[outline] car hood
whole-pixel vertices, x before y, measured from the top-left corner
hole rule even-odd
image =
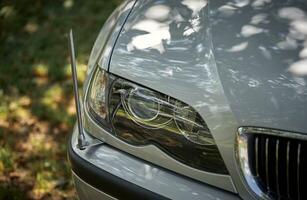
[[[297,0],[295,5],[281,1],[270,2],[257,0],[252,2],[247,0],[221,1],[192,0],[172,1],[147,1],[139,0],[134,7],[123,28],[113,50],[109,70],[113,73],[140,84],[177,98],[193,106],[204,118],[212,131],[222,125],[230,123],[226,115],[231,112],[237,122],[238,126],[259,126],[307,133],[307,74],[306,69],[307,47],[306,3],[302,0]]]
[[[274,2],[268,1],[256,1],[248,3],[248,1],[212,1],[212,12],[211,21],[213,42],[215,59],[223,86],[226,95],[231,106],[232,110],[240,124],[276,128],[307,133],[307,127],[307,10],[307,1],[303,0],[295,0],[289,1],[279,0]]]

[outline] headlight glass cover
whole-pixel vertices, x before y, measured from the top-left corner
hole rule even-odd
[[[227,170],[209,129],[200,115],[190,106],[183,102],[169,96],[136,84],[106,72],[98,67],[97,67],[90,86],[86,100],[89,112],[98,123],[116,137],[130,144],[138,146],[143,145],[153,144],[172,157],[185,164],[192,167],[209,172],[221,174],[228,174]]]

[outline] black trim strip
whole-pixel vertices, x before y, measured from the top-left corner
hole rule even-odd
[[[71,167],[74,172],[78,176],[87,183],[96,188],[113,197],[118,199],[133,200],[137,199],[164,200],[169,199],[165,197],[153,192],[132,183],[118,177],[108,172],[103,170],[88,162],[73,151],[71,144],[71,138],[68,145],[68,156]]]

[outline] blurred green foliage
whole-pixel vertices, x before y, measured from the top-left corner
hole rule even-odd
[[[71,180],[69,167],[66,158],[66,144],[75,119],[75,114],[66,35],[70,28],[74,29],[80,78],[80,84],[82,84],[90,51],[96,37],[105,20],[121,1],[117,0],[84,1],[79,0],[1,0],[0,5],[0,118],[0,199],[74,199],[75,195]]]

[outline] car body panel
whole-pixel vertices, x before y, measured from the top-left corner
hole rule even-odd
[[[307,134],[307,30],[307,1],[303,0],[279,0],[268,3],[256,4],[251,2],[239,7],[229,1],[212,1],[211,6],[212,15],[211,19],[213,46],[215,59],[224,89],[232,110],[239,124],[243,126],[254,126],[285,130]]]
[[[122,28],[136,1],[134,0],[126,0],[115,9],[104,24],[99,33],[92,48],[88,64],[88,68],[87,73],[89,75],[98,63],[106,70],[108,70],[109,63],[111,54],[116,41]]]
[[[194,9],[195,3],[186,0],[187,5],[183,4],[179,1],[138,1],[134,7],[120,34],[113,51],[109,68],[110,72],[176,98],[193,106],[202,116],[206,121],[221,151],[224,151],[224,160],[228,159],[233,164],[227,166],[229,171],[234,171],[228,166],[233,166],[235,162],[232,158],[234,157],[233,140],[237,127],[223,92],[217,73],[211,48],[210,32],[208,32],[208,17],[207,12],[200,12],[204,9],[207,9],[206,1],[198,0],[195,2],[200,2],[201,9],[196,9],[194,13],[188,6]],[[191,171],[185,175],[196,179],[230,191],[236,192],[231,179],[227,176],[216,175],[197,170],[182,164],[177,165],[168,163],[175,163],[171,157],[168,162],[160,159],[161,155],[167,156],[165,153],[157,148],[151,151],[151,157],[155,157],[155,159],[149,159],[146,155],[145,150],[148,146],[142,147],[144,150],[136,151],[132,151],[127,145],[125,146],[117,141],[113,140],[113,145],[119,144],[116,147],[150,161],[157,160],[155,163],[161,166],[173,166],[170,169],[180,173]],[[154,48],[149,48],[143,49],[142,43],[151,44],[146,43],[152,37],[157,37],[154,44]],[[169,46],[164,44],[165,40],[158,37],[162,31],[162,36],[168,37],[168,30],[170,35],[175,34],[174,38],[169,40]],[[155,15],[157,9],[165,11],[164,19]],[[141,36],[136,43],[132,41],[134,36],[136,37]],[[95,136],[105,137],[100,134],[94,132]],[[202,33],[207,33],[209,34],[200,34],[192,30],[197,30]],[[149,8],[150,12],[146,14],[145,13]],[[223,121],[223,126],[219,123]],[[178,27],[177,23],[182,24]]]
[[[210,200],[223,199],[231,200],[240,199],[237,195],[224,191],[179,175],[146,162],[112,147],[106,144],[100,144],[86,148],[84,151],[77,148],[77,138],[78,130],[76,126],[71,139],[71,145],[73,152],[83,159],[92,164],[100,169],[131,183],[139,186],[145,189],[171,199],[180,199],[184,200],[188,199],[195,200],[206,199]],[[77,193],[83,193],[78,197],[96,196],[96,199],[102,199],[106,196],[112,198],[107,194],[101,193],[94,188],[78,178],[78,174],[75,173],[75,183],[79,192]],[[86,139],[89,140],[93,139],[91,136],[85,133]],[[95,190],[94,194],[88,192],[90,186],[90,191]],[[121,191],[119,187],[117,191]]]
[[[138,1],[126,23],[115,46],[109,68],[110,72],[178,99],[194,107],[201,115],[208,125],[214,137],[237,190],[243,198],[250,198],[251,194],[245,185],[234,156],[235,136],[239,126],[256,126],[287,130],[303,133],[307,132],[307,98],[306,76],[297,72],[305,73],[301,65],[293,67],[294,63],[304,60],[304,58],[298,56],[303,47],[305,25],[303,21],[295,22],[294,18],[291,22],[301,30],[300,39],[295,40],[299,47],[292,51],[278,52],[273,45],[280,38],[287,38],[288,29],[282,30],[285,22],[267,28],[276,30],[271,32],[248,23],[253,18],[253,23],[260,23],[263,12],[269,12],[263,8],[267,3],[253,3],[249,1],[215,1],[195,0],[185,0],[181,1]],[[270,14],[274,19],[271,23],[276,22],[278,13],[277,7],[281,9],[293,6],[293,3],[298,2],[297,6],[305,4],[304,1],[299,0],[285,5],[284,1],[268,2],[273,4],[265,9],[269,9],[277,5],[276,10]],[[230,18],[220,13],[224,8],[237,9]],[[157,8],[164,11],[160,14],[156,13]],[[287,41],[280,45],[288,46]],[[306,16],[303,10],[303,15],[298,17]],[[246,6],[246,10],[240,11]]]
[[[190,1],[138,1],[134,8],[125,25],[115,46],[110,64],[110,72],[178,99],[194,107],[200,114],[206,122],[218,146],[227,168],[235,185],[234,191],[238,191],[242,197],[252,198],[242,181],[235,157],[234,141],[237,130],[239,126],[233,114],[225,96],[223,90],[219,77],[212,50],[212,44],[209,20],[207,1],[202,0]],[[218,182],[218,176],[213,178],[209,177],[200,179],[205,182],[226,189],[227,178]],[[161,5],[165,11],[169,10],[163,19],[154,15],[156,8],[161,9]],[[143,42],[149,41],[151,37],[155,38],[154,45],[149,47],[150,43],[146,43],[146,46],[142,46]],[[161,154],[165,154],[161,151],[151,153],[157,157]],[[159,38],[161,30],[166,38]],[[192,177],[199,180],[200,175]],[[138,155],[142,158],[146,160],[146,156]],[[163,166],[164,162],[161,161],[158,165]],[[175,167],[170,170],[178,171]],[[145,14],[150,10],[149,14]],[[124,146],[121,150],[125,150]],[[149,23],[150,26],[145,25]]]
[[[84,114],[86,128],[92,135],[103,140],[117,148],[148,161],[185,175],[233,192],[238,192],[243,199],[256,198],[247,187],[241,174],[235,155],[235,137],[239,126],[256,126],[280,129],[303,133],[307,132],[306,114],[307,98],[306,75],[302,64],[307,61],[303,50],[307,46],[304,21],[300,20],[306,18],[306,4],[304,0],[291,1],[274,1],[239,1],[235,0],[225,1],[185,0],[167,0],[151,1],[139,0],[131,4],[132,12],[126,10],[126,17],[122,17],[120,24],[125,23],[123,27],[118,25],[116,35],[111,37],[97,62],[102,68],[127,79],[178,99],[194,107],[206,121],[217,144],[230,174],[226,179],[216,179],[211,175],[200,178],[195,170],[177,162],[159,149],[152,145],[137,147],[124,143],[106,132],[89,117],[88,112]],[[299,11],[291,2],[298,2],[304,10]],[[264,12],[273,7],[275,11],[268,15]],[[285,19],[283,12],[290,13],[291,19]],[[103,30],[100,35],[109,34],[108,30]],[[298,28],[303,33],[296,33]],[[87,81],[85,88],[89,85]],[[277,44],[281,45],[276,49]]]
[[[77,193],[80,200],[92,199],[99,200],[116,200],[116,198],[114,198],[111,196],[95,188],[83,180],[77,175],[73,172],[72,173],[73,180],[76,188]]]
[[[84,111],[84,126],[85,130],[95,137],[101,140],[114,147],[147,161],[181,174],[209,184],[223,189],[232,192],[236,193],[236,190],[231,179],[229,175],[224,175],[209,173],[193,168],[182,163],[167,154],[157,147],[153,145],[137,146],[131,145],[119,139],[112,134],[105,130],[93,119],[91,117],[86,108]]]

